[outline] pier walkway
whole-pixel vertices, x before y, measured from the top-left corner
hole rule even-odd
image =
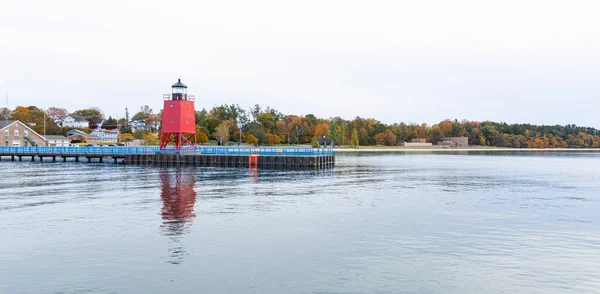
[[[204,147],[185,149],[178,151],[174,149],[161,150],[157,147],[5,147],[0,147],[0,160],[4,157],[9,157],[12,161],[30,158],[34,162],[38,157],[41,162],[46,158],[51,158],[54,162],[58,158],[66,162],[68,158],[78,162],[80,158],[85,158],[89,162],[96,158],[100,163],[105,159],[111,159],[116,163],[120,160],[128,164],[180,165],[217,166],[246,166],[292,168],[297,167],[311,167],[322,168],[334,166],[335,158],[333,148],[285,148],[267,147],[263,148],[225,147]]]

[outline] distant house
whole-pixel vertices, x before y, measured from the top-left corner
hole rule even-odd
[[[99,138],[101,142],[117,142],[119,131],[115,129],[116,130],[96,130],[89,134],[95,136]]]
[[[332,146],[333,148],[333,140],[329,138],[323,137],[319,139],[318,138],[318,142],[319,146]]]
[[[101,130],[103,125],[104,121],[103,119],[95,119],[90,121],[89,126],[91,129],[98,130],[98,131]]]
[[[47,146],[53,146],[60,147],[69,146],[71,142],[71,140],[64,136],[58,135],[46,135],[45,137]]]
[[[25,124],[17,120],[2,120],[0,123],[0,143],[4,146],[16,147],[23,146],[45,146],[45,139],[40,135],[34,131]]]
[[[447,146],[451,147],[458,146],[468,146],[468,138],[466,137],[442,137],[441,141],[436,144],[439,146]]]
[[[148,127],[145,119],[136,119],[129,122],[129,126],[130,126],[133,132],[134,132],[137,130],[148,130]]]
[[[412,142],[403,142],[400,144],[401,146],[410,147],[427,147],[432,146],[432,143],[427,143],[425,138],[414,138],[410,141]]]
[[[79,130],[73,129],[75,130],[71,130],[67,133],[67,137],[71,142],[74,141],[78,141],[84,143],[97,143],[101,141],[101,138],[97,136],[90,134],[84,132]]]
[[[86,120],[76,117],[69,116],[62,121],[62,125],[63,127],[80,128],[89,128],[89,122]]]

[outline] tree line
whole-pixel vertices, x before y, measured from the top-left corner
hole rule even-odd
[[[226,145],[231,141],[240,141],[240,136],[244,142],[261,145],[294,144],[315,144],[318,138],[330,138],[335,145],[364,146],[382,145],[389,146],[396,146],[403,142],[409,142],[413,139],[422,138],[434,144],[441,141],[443,137],[467,137],[470,145],[521,148],[600,148],[600,131],[594,128],[571,125],[549,125],[511,124],[487,121],[445,120],[431,126],[426,124],[402,123],[385,124],[376,119],[356,117],[349,120],[340,117],[326,118],[319,118],[311,114],[301,116],[290,114],[284,114],[273,108],[254,105],[247,110],[236,104],[224,104],[215,106],[209,110],[203,109],[195,112],[197,140],[202,143],[214,140],[221,145]],[[30,125],[38,134],[43,132],[44,117],[46,117],[46,134],[65,135],[71,128],[61,127],[59,123],[68,116],[78,117],[92,122],[97,119],[105,119],[106,126],[120,129],[121,133],[149,142],[158,141],[162,112],[155,113],[149,106],[142,106],[130,119],[128,109],[125,109],[125,116],[118,120],[112,117],[106,118],[99,108],[80,109],[70,113],[64,108],[50,107],[44,111],[34,106],[25,107],[19,106],[12,110],[4,108],[0,109],[0,118],[19,120]],[[147,129],[133,132],[130,123],[131,119],[146,122]]]

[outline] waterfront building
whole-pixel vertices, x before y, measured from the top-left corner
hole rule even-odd
[[[90,124],[90,128],[98,131],[102,129],[104,122],[105,122],[104,119],[93,119],[95,120],[91,120]]]
[[[0,120],[0,144],[3,146],[13,147],[28,146],[45,146],[46,139],[34,131],[25,124],[20,121],[16,120]]]
[[[131,127],[132,132],[134,132],[138,130],[147,130],[149,129],[146,123],[146,120],[144,119],[134,119],[136,120],[132,120],[129,122],[129,126]]]
[[[83,143],[97,143],[101,141],[101,138],[97,136],[90,134],[84,132],[80,130],[72,129],[74,130],[70,130],[67,134],[67,138],[72,141],[77,141]]]
[[[446,146],[450,147],[461,146],[468,146],[468,138],[466,137],[442,137],[442,140],[436,145],[441,146]]]
[[[100,138],[101,143],[102,142],[117,142],[118,134],[119,136],[119,131],[115,129],[116,130],[96,130],[90,133],[90,135]]]
[[[89,122],[86,120],[76,117],[69,116],[62,121],[62,125],[63,127],[80,128],[89,128]]]
[[[71,140],[64,136],[60,135],[46,135],[45,138],[47,147],[48,146],[65,147],[70,145],[71,141]]]
[[[425,138],[415,138],[411,139],[411,142],[403,142],[400,144],[401,146],[410,147],[428,147],[432,146],[432,143],[427,143]]]

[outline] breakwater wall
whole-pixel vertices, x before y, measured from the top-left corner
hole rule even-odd
[[[13,161],[31,158],[31,161],[43,161],[49,158],[53,161],[78,161],[97,162],[112,161],[116,163],[153,165],[164,166],[209,166],[274,168],[283,169],[314,168],[318,169],[334,167],[335,161],[335,156],[332,149],[314,148],[271,148],[209,147],[181,150],[160,150],[154,147],[0,147],[0,160],[7,157]]]
[[[127,164],[171,166],[210,166],[233,167],[249,167],[287,169],[314,168],[320,169],[333,167],[335,163],[335,157],[333,156],[281,156],[258,156],[252,155],[248,156],[228,155],[199,155],[165,154],[157,154],[153,155],[127,155],[124,162]]]

